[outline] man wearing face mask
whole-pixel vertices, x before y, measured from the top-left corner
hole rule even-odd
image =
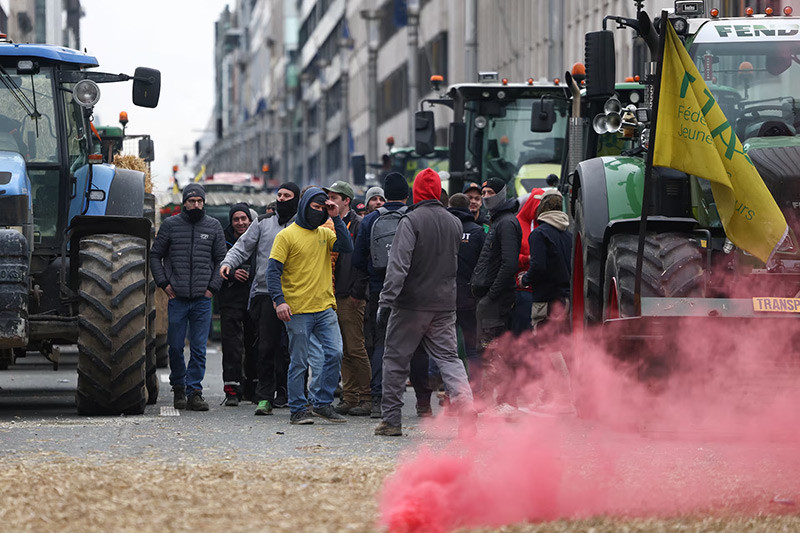
[[[484,182],[481,190],[483,203],[489,211],[491,226],[484,243],[470,282],[472,292],[478,300],[476,314],[478,324],[479,348],[482,351],[496,338],[507,330],[515,299],[516,275],[522,236],[521,226],[516,216],[518,205],[517,199],[506,199],[506,183],[500,178],[493,177]]]
[[[339,215],[339,208],[320,188],[312,187],[305,192],[300,201],[296,221],[277,235],[271,250],[267,275],[269,293],[276,307],[276,314],[286,325],[289,338],[290,363],[288,380],[290,416],[290,424],[313,424],[315,415],[331,422],[345,422],[345,418],[333,410],[332,403],[339,380],[343,350],[342,339],[335,310],[336,306],[332,283],[331,252],[352,253],[353,245],[350,233]],[[310,389],[313,405],[310,411],[306,408],[308,401],[305,394],[304,375],[309,365],[308,356],[311,342],[319,342],[318,350],[323,354],[323,366],[318,380],[312,381]],[[321,226],[330,216],[334,221],[335,232]]]
[[[239,265],[254,257],[255,266],[250,269],[254,274],[249,296],[249,311],[258,331],[256,372],[258,380],[254,400],[258,404],[255,415],[271,415],[273,407],[286,407],[288,403],[287,380],[289,360],[288,352],[281,340],[285,332],[285,325],[277,316],[268,291],[266,275],[269,259],[275,236],[282,230],[294,222],[300,195],[300,188],[290,181],[281,185],[277,191],[276,214],[263,216],[253,223],[229,251],[222,263],[219,273],[227,280]]]
[[[192,182],[183,189],[183,211],[178,215],[167,218],[162,225],[153,243],[150,258],[150,266],[154,281],[165,291],[169,298],[168,309],[168,334],[170,370],[170,382],[174,395],[174,408],[207,412],[209,407],[202,396],[202,382],[205,373],[206,347],[212,312],[211,298],[220,288],[222,280],[217,270],[226,253],[225,237],[220,223],[215,218],[206,216],[204,211],[205,191],[201,185]],[[188,325],[190,340],[190,359],[187,367],[184,358],[184,346]]]

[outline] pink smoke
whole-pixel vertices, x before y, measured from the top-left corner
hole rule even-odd
[[[735,514],[796,512],[794,501],[800,501],[800,416],[800,338],[797,320],[755,320],[747,322],[709,321],[679,323],[661,324],[648,345],[641,340],[628,344],[601,338],[599,330],[590,332],[591,341],[574,348],[570,337],[558,340],[571,372],[572,393],[580,416],[544,416],[522,413],[511,420],[492,414],[492,405],[480,416],[478,437],[452,440],[440,450],[421,445],[386,481],[380,497],[381,523],[393,532],[445,532],[461,527],[496,527],[505,524],[605,516],[666,517],[690,513]],[[557,380],[535,338],[501,338],[496,350],[507,359],[492,382],[523,406],[536,401],[542,388],[550,389]],[[429,433],[455,434],[455,417],[438,416],[426,428]],[[664,364],[643,364],[639,353],[664,353]],[[605,347],[622,348],[624,357],[611,357]]]

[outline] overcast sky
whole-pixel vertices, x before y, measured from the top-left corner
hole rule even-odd
[[[159,69],[162,75],[161,95],[158,107],[151,109],[133,106],[131,99],[131,83],[101,84],[101,99],[95,109],[95,124],[118,125],[119,111],[127,111],[129,119],[127,133],[148,133],[155,141],[155,157],[152,172],[157,186],[164,188],[168,186],[173,164],[179,164],[185,181],[190,171],[183,169],[183,153],[192,154],[195,141],[206,127],[213,108],[214,70],[214,24],[227,3],[233,11],[235,0],[81,0],[85,15],[81,21],[81,46],[98,59],[100,71],[133,75],[137,65]]]

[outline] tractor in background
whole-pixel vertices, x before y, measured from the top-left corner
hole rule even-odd
[[[448,148],[449,194],[461,192],[465,183],[474,182],[481,183],[491,177],[498,177],[506,181],[508,197],[520,196],[534,188],[546,186],[546,178],[550,173],[560,177],[562,162],[565,155],[569,116],[569,88],[558,80],[536,82],[531,78],[525,83],[513,83],[494,72],[482,72],[478,83],[465,83],[453,85],[438,98],[422,100],[422,110],[415,113],[415,152],[423,157],[435,153],[436,128],[433,111],[424,109],[426,104],[430,106],[444,105],[453,111],[453,120],[449,123]],[[434,90],[438,92],[441,77],[435,75],[432,79]]]

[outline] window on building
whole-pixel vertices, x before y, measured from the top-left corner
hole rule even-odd
[[[326,175],[330,175],[340,169],[341,163],[341,156],[340,143],[341,137],[338,137],[326,145]]]
[[[385,79],[379,83],[378,114],[378,122],[382,123],[391,118],[400,112],[406,109],[408,104],[408,95],[407,86],[408,82],[407,67],[407,63],[405,63],[394,71]]]

